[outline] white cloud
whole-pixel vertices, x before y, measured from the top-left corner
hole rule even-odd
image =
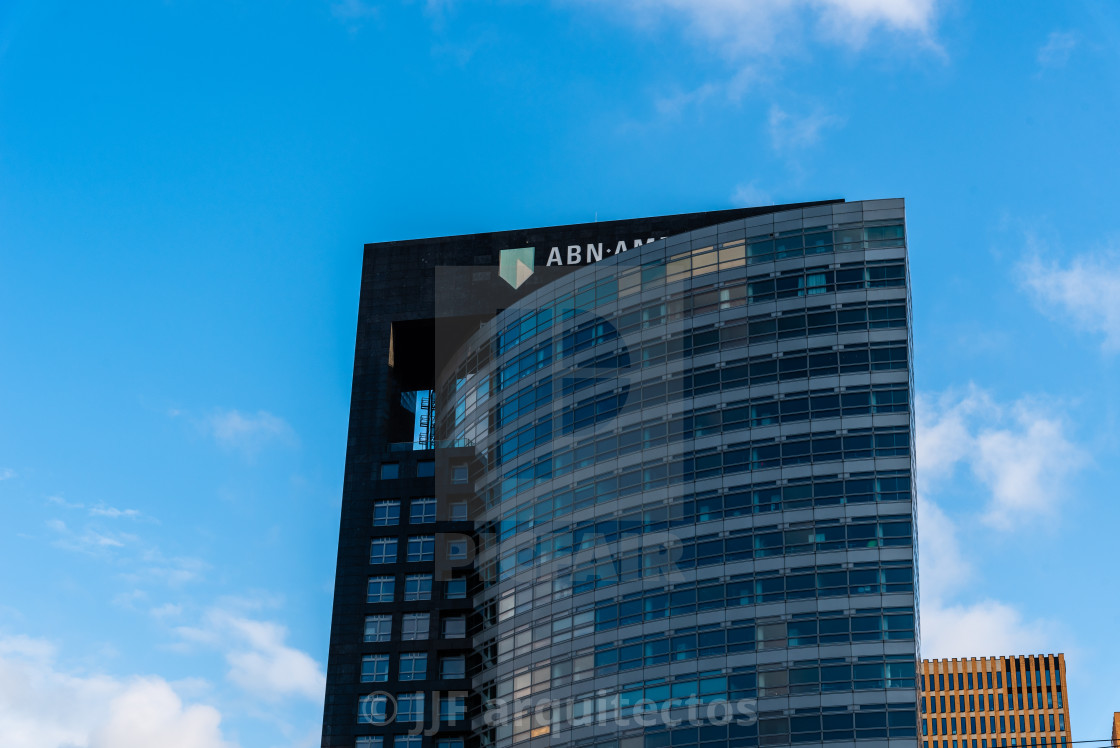
[[[742,67],[728,79],[715,82],[709,81],[691,90],[677,91],[655,97],[654,105],[659,114],[673,116],[681,115],[686,109],[700,107],[707,103],[725,103],[738,104],[762,77],[758,67],[751,65]]]
[[[694,89],[687,91],[677,91],[670,94],[661,95],[655,98],[654,105],[659,114],[676,116],[687,108],[700,105],[718,95],[721,87],[713,82],[708,82]]]
[[[69,509],[84,509],[86,505],[79,503],[70,503],[60,496],[54,495],[47,497],[47,502]]]
[[[90,516],[110,518],[111,519],[118,519],[122,518],[133,519],[141,518],[141,514],[138,510],[132,509],[123,510],[102,504],[90,508],[89,511]]]
[[[920,580],[923,603],[927,600],[943,600],[949,598],[973,578],[974,571],[965,559],[960,549],[956,525],[937,504],[919,494],[918,513],[918,525],[920,536]]]
[[[919,454],[918,474],[924,491],[953,474],[958,467],[966,467],[987,490],[982,518],[985,523],[1000,530],[1008,530],[1040,518],[1053,518],[1069,495],[1068,482],[1088,461],[1087,453],[1067,436],[1065,422],[1055,408],[1036,400],[1022,399],[1010,405],[1000,405],[986,392],[973,385],[963,392],[946,392],[936,398],[919,397],[917,404],[917,447]]]
[[[1055,626],[1047,621],[1029,620],[1014,606],[985,596],[977,602],[963,603],[958,600],[967,594],[970,583],[976,579],[976,571],[962,552],[958,525],[933,501],[920,495],[918,512],[920,605],[922,656],[926,658],[989,656],[1049,650],[1055,642]]]
[[[9,468],[2,468],[0,471],[0,481],[8,480],[16,476],[16,472]]]
[[[984,520],[1000,529],[1053,513],[1064,494],[1061,486],[1084,461],[1083,453],[1065,437],[1062,423],[1033,401],[1023,400],[1008,406],[998,404],[990,394],[972,385],[967,390],[918,399],[917,461],[919,480],[918,506],[920,607],[923,658],[993,656],[1054,649],[1058,640],[1056,625],[1046,620],[1030,619],[1015,606],[988,596],[971,594],[979,574],[962,549],[959,524],[930,495],[949,480],[959,468],[966,468],[986,495],[978,505]]]
[[[103,529],[96,523],[88,524],[80,530],[72,528],[64,521],[56,518],[47,521],[45,526],[55,534],[52,543],[55,547],[114,562],[121,568],[120,578],[131,584],[157,583],[173,587],[198,580],[210,566],[198,558],[180,556],[167,557],[156,547],[147,544],[136,534]],[[125,510],[99,505],[89,509],[90,516],[109,519],[128,518],[142,518],[157,522],[135,510]],[[85,509],[85,505],[68,503],[56,497],[50,497],[49,502],[71,509]],[[119,594],[114,602],[131,608],[131,601]]]
[[[773,205],[775,201],[769,192],[759,187],[754,179],[752,181],[738,185],[731,197],[731,202],[736,206],[743,206],[748,207]]]
[[[183,606],[178,604],[166,603],[162,605],[151,609],[149,612],[153,617],[161,619],[166,618],[177,617],[181,615],[183,611]]]
[[[1080,36],[1074,32],[1055,31],[1050,33],[1045,44],[1038,50],[1037,57],[1039,65],[1045,68],[1055,68],[1064,66],[1068,61],[1072,53],[1080,43]]]
[[[1103,336],[1102,348],[1111,352],[1120,351],[1120,251],[1110,250],[1078,254],[1066,265],[1053,261],[1042,261],[1038,241],[1028,238],[1033,257],[1020,265],[1022,283],[1032,295],[1040,311],[1049,316],[1067,321],[1080,331]]]
[[[55,647],[42,640],[16,636],[0,636],[0,730],[5,748],[179,748],[236,748],[221,734],[221,714],[211,706],[200,704],[185,704],[172,685],[159,677],[137,677],[122,679],[104,675],[86,675],[64,672],[55,665]]]
[[[229,680],[257,698],[272,701],[294,696],[316,702],[324,698],[325,676],[319,664],[309,655],[286,644],[287,629],[278,623],[252,619],[233,611],[216,608],[209,611],[199,627],[181,627],[175,630],[185,642],[201,645],[222,651],[229,667],[227,675]]]
[[[318,663],[306,653],[288,646],[284,642],[287,635],[286,629],[278,624],[241,618],[231,618],[228,625],[240,636],[241,645],[227,653],[226,658],[230,666],[229,676],[231,680],[246,690],[274,699],[296,694],[315,702],[324,696],[325,677]]]
[[[253,456],[267,445],[276,443],[291,446],[298,444],[298,438],[289,424],[281,418],[262,410],[254,414],[246,414],[236,410],[217,411],[205,421],[205,428],[223,449],[240,451],[247,456]]]
[[[136,604],[147,597],[147,593],[139,589],[134,589],[129,591],[116,594],[112,599],[113,604],[125,609],[136,610]]]
[[[59,496],[55,495],[46,498],[49,503],[68,509],[87,510],[89,516],[110,519],[139,519],[144,516],[138,509],[121,509],[107,505],[103,502],[88,507],[82,503],[72,503]],[[0,474],[0,480],[4,479]]]
[[[141,553],[135,564],[135,569],[121,576],[126,580],[133,583],[154,582],[173,587],[200,580],[202,576],[210,567],[205,561],[192,557],[167,557],[157,548],[149,548]]]
[[[939,3],[935,0],[750,0],[629,0],[619,3],[597,0],[599,4],[621,12],[635,25],[646,26],[661,20],[684,25],[696,37],[706,42],[714,42],[730,56],[787,54],[799,47],[796,43],[804,28],[811,28],[818,36],[840,45],[857,49],[862,48],[873,34],[880,31],[902,35],[935,49],[934,28]]]
[[[1028,620],[1015,607],[999,601],[988,599],[969,605],[942,605],[940,601],[927,601],[923,598],[921,608],[922,656],[929,659],[996,656],[1051,651],[1058,648],[1054,625],[1046,621]]]
[[[768,127],[771,144],[775,151],[786,152],[807,148],[818,143],[824,130],[840,126],[843,122],[843,118],[818,109],[806,115],[800,116],[792,114],[775,104],[771,106],[768,117]]]
[[[116,549],[120,549],[138,540],[137,536],[127,533],[109,533],[100,531],[91,527],[87,527],[80,531],[71,530],[61,519],[47,520],[47,527],[54,532],[57,536],[53,543],[56,547],[89,555],[103,555]]]

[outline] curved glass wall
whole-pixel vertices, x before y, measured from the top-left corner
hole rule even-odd
[[[472,675],[477,701],[469,717],[482,746],[586,744],[630,748],[718,743],[751,746],[889,739],[915,745],[917,639],[908,276],[901,200],[819,206],[729,223],[656,242],[580,269],[534,292],[486,324],[461,348],[436,386],[438,438],[474,447],[472,479],[479,506]]]

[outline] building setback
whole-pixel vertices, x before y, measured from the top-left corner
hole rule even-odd
[[[1042,655],[922,661],[922,748],[1019,748],[1066,747],[1071,742],[1068,703],[1065,693],[1066,672],[1064,654]]]
[[[602,748],[743,747],[889,740],[892,748],[917,748],[918,713],[909,286],[902,200],[779,206],[367,245],[364,263],[322,745],[326,748],[493,748],[568,745]]]

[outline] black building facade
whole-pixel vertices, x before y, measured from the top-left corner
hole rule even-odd
[[[367,245],[364,262],[322,745],[397,748],[583,745],[605,748],[867,742],[916,746],[917,656],[908,275],[902,200],[798,204]]]

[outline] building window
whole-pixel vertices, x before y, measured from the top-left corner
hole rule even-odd
[[[413,653],[404,653],[400,654],[398,679],[402,681],[415,680],[424,680],[426,676],[427,664],[427,654],[422,652],[415,652]]]
[[[383,736],[365,736],[356,738],[355,748],[383,748]]]
[[[371,603],[392,602],[394,594],[394,578],[390,576],[369,577],[367,592],[367,602]]]
[[[399,472],[399,463],[383,463],[380,467],[380,479],[383,480],[394,479],[398,478]]]
[[[434,560],[434,536],[414,536],[408,538],[407,553],[407,562],[429,562]]]
[[[370,564],[384,564],[397,562],[397,538],[374,538],[371,542]]]
[[[424,720],[424,692],[407,693],[399,694],[397,704],[397,717],[399,721],[406,722],[419,722]]]
[[[402,618],[402,626],[401,639],[406,641],[415,640],[426,640],[429,636],[429,625],[430,617],[428,613],[405,613]]]
[[[466,560],[468,556],[468,541],[465,539],[456,539],[448,542],[448,560]]]
[[[433,477],[435,472],[434,461],[429,460],[417,461],[417,468],[416,473],[417,477]]]
[[[441,722],[450,723],[456,723],[462,721],[465,716],[465,698],[461,696],[447,696],[440,699],[440,718]]]
[[[443,637],[448,639],[455,638],[466,638],[466,618],[462,616],[456,616],[443,619]]]
[[[464,463],[451,466],[451,483],[459,485],[466,484],[469,479],[469,473],[468,466]]]
[[[450,521],[466,521],[469,519],[468,508],[468,504],[465,502],[454,502],[449,505]]]
[[[421,524],[434,523],[436,520],[436,498],[422,498],[412,500],[410,507],[410,524]]]
[[[455,578],[447,581],[446,592],[446,599],[465,599],[467,596],[467,580],[464,578]]]
[[[464,740],[461,738],[441,738],[437,740],[437,748],[464,748]]]
[[[440,661],[440,677],[444,679],[460,679],[465,678],[465,655],[444,657]]]
[[[359,724],[385,724],[388,718],[387,716],[388,698],[385,694],[372,694],[359,698],[358,721]]]
[[[394,526],[399,524],[400,514],[400,503],[398,500],[376,501],[374,505],[373,526]]]
[[[366,616],[365,625],[364,642],[380,642],[389,641],[391,637],[392,623],[392,615],[382,615]]]
[[[394,737],[394,748],[421,748],[422,744],[422,735],[398,735]]]
[[[383,682],[388,680],[389,657],[387,654],[363,655],[361,674],[361,683]]]
[[[431,600],[432,592],[432,574],[413,574],[406,576],[405,581],[404,601],[424,601]]]

